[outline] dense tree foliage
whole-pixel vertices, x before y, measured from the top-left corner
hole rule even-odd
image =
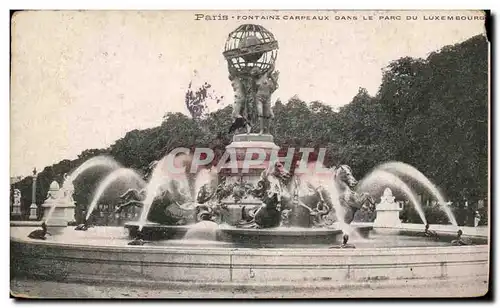
[[[273,105],[275,118],[272,132],[276,141],[282,148],[327,147],[326,165],[347,164],[351,166],[356,177],[360,178],[380,163],[391,160],[403,161],[414,166],[436,183],[450,200],[457,201],[467,199],[471,203],[488,195],[488,50],[486,37],[476,36],[462,43],[445,47],[429,55],[426,59],[402,58],[392,62],[384,69],[382,83],[374,97],[361,87],[350,103],[336,111],[328,104],[316,101],[308,103],[295,96],[285,103],[278,101]],[[221,154],[232,137],[225,134],[231,123],[231,106],[206,114],[203,99],[211,93],[210,85],[205,83],[201,89],[193,91],[190,86],[186,95],[186,105],[192,117],[179,113],[167,113],[162,124],[157,127],[129,132],[107,149],[86,150],[75,160],[64,160],[43,170],[38,176],[37,200],[41,204],[51,181],[55,179],[61,182],[63,174],[72,170],[90,157],[101,154],[109,154],[126,167],[144,170],[151,161],[159,159],[175,147],[207,146]],[[77,202],[88,205],[88,197],[95,185],[92,178],[76,182]],[[22,190],[23,212],[27,212],[31,199],[31,176],[14,185]]]

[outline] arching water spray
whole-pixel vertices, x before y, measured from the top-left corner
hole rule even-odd
[[[142,179],[138,173],[131,169],[125,168],[121,168],[114,171],[107,176],[102,181],[99,185],[94,195],[94,197],[88,209],[86,217],[86,222],[90,217],[98,202],[107,189],[112,184],[116,181],[121,179],[131,181],[135,181],[139,187],[143,187],[147,184]]]
[[[335,169],[327,169],[319,162],[315,162],[308,164],[307,171],[299,175],[299,197],[302,196],[310,195],[312,191],[326,191],[330,198],[337,220],[338,228],[342,230],[344,234],[348,234],[355,238],[361,238],[357,231],[344,221],[345,217],[345,211],[340,202],[340,196],[335,177]]]
[[[146,196],[143,202],[143,208],[139,220],[139,224],[138,231],[141,232],[145,224],[153,202],[155,198],[166,191],[168,191],[173,195],[180,194],[184,197],[188,198],[192,197],[190,193],[189,183],[185,173],[187,163],[189,159],[188,155],[181,154],[176,156],[175,154],[167,154],[162,158],[154,168],[150,180],[147,184],[146,189]],[[177,184],[175,188],[171,185],[174,183]]]
[[[88,170],[97,167],[103,167],[107,169],[114,169],[119,168],[122,166],[112,158],[107,156],[97,156],[90,159],[86,161],[76,169],[70,174],[68,176],[62,186],[64,188],[67,183],[72,183],[82,174]]]
[[[139,219],[139,225],[138,230],[141,231],[147,221],[147,217],[151,208],[152,203],[156,197],[160,192],[162,185],[170,185],[170,180],[167,175],[163,173],[164,164],[166,159],[164,156],[154,168],[150,180],[147,184],[146,189],[146,194],[145,198],[143,202],[143,207]]]
[[[191,155],[181,154],[174,157],[167,157],[167,168],[169,168],[168,160],[171,159],[175,167],[179,169],[175,170],[166,170],[166,172],[171,180],[171,181],[175,183],[175,186],[169,185],[168,186],[169,191],[175,195],[178,194],[183,198],[189,200],[194,200],[194,196],[195,192],[188,178],[188,172],[190,172],[190,167],[192,159]],[[171,190],[175,188],[175,192]]]
[[[345,223],[345,217],[346,213],[339,199],[342,198],[341,194],[338,189],[335,176],[335,170],[336,169],[332,168],[329,175],[331,180],[327,182],[327,186],[326,187],[331,197],[333,207],[334,207],[339,227],[343,232],[343,234],[347,234],[353,238],[357,239],[361,238],[361,235],[347,223]]]
[[[197,223],[190,226],[183,238],[183,240],[199,240],[212,241],[216,241],[217,237],[217,232],[219,225],[212,221],[201,221]]]
[[[453,214],[451,210],[438,189],[426,176],[422,174],[419,170],[412,166],[401,162],[390,162],[380,165],[375,169],[383,170],[398,174],[407,176],[412,178],[427,188],[437,200],[439,204],[448,217],[449,221],[455,226],[458,226],[456,219]]]
[[[46,222],[46,225],[52,216],[57,206],[57,203],[54,203],[50,208],[44,221],[45,224]]]
[[[358,185],[358,190],[361,192],[367,192],[374,189],[381,190],[385,188],[385,186],[390,186],[398,189],[406,195],[415,208],[424,224],[428,224],[427,223],[424,212],[414,193],[400,178],[393,174],[389,172],[382,170],[375,170],[362,179]]]
[[[110,157],[106,156],[98,156],[89,159],[82,164],[78,167],[66,177],[62,186],[58,194],[67,193],[72,194],[74,189],[73,183],[80,175],[93,168],[99,167],[107,169],[111,169],[119,168],[120,164]],[[57,206],[57,202],[56,201],[52,207],[50,208],[44,221],[46,223],[50,220]],[[58,195],[56,199],[65,198],[72,200],[72,196],[64,196]]]

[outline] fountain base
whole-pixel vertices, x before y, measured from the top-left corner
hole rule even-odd
[[[214,240],[220,242],[232,243],[236,246],[241,245],[245,247],[280,247],[320,245],[329,245],[341,242],[343,233],[341,229],[335,228],[310,228],[284,227],[261,229],[238,228],[227,225],[219,225],[216,229],[206,230],[214,233]],[[144,225],[141,232],[139,234],[139,223],[135,222],[129,222],[124,225],[129,233],[129,238],[136,238],[140,235],[141,239],[154,241],[163,240],[177,240],[184,239],[189,230],[192,230],[193,225],[185,225],[177,226],[152,223],[148,223]],[[370,226],[361,226],[354,229],[363,237],[367,237],[369,231],[373,228]]]
[[[75,211],[75,205],[70,203],[58,202],[60,203],[55,204],[55,208],[49,218],[49,213],[51,209],[54,205],[51,203],[45,203],[41,206],[44,208],[44,216],[41,220],[46,221],[47,226],[60,227],[66,227],[69,223],[74,221]]]
[[[488,281],[489,263],[488,229],[462,227],[465,237],[478,237],[477,246],[451,246],[448,240],[445,244],[427,240],[417,247],[417,242],[422,241],[422,237],[384,237],[377,239],[375,232],[370,232],[370,240],[350,239],[357,249],[331,249],[320,247],[263,248],[259,249],[233,247],[235,245],[205,241],[165,241],[174,243],[149,242],[142,246],[127,245],[128,240],[121,227],[95,227],[86,232],[80,232],[67,227],[61,236],[50,236],[44,241],[27,238],[27,234],[33,230],[34,222],[11,223],[10,243],[11,257],[11,280],[26,277],[47,281],[76,282],[99,286],[122,285],[157,289],[162,286],[181,289],[183,294],[190,288],[198,290],[204,286],[210,289],[210,293],[214,294],[224,288],[230,292],[240,289],[245,291],[247,295],[254,297],[256,288],[266,292],[274,290],[278,295],[287,290],[299,294],[314,295],[322,288],[326,297],[338,295],[338,290],[358,290],[362,284],[372,294],[378,294],[373,284],[384,283],[399,290],[413,290],[411,284],[421,281],[428,287],[432,281],[448,287],[440,296],[449,295],[450,285],[461,279],[466,283],[460,287],[467,291],[475,286],[474,280]],[[443,226],[433,225],[432,229],[443,235],[455,236],[456,230],[452,225]],[[421,232],[423,226],[403,224],[402,232]],[[356,228],[370,225],[355,223],[350,226]],[[484,288],[482,295],[488,288],[484,283]]]

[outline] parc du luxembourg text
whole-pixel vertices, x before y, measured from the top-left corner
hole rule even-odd
[[[470,15],[458,14],[438,15],[434,14],[424,15],[411,15],[407,14],[383,15],[364,14],[350,15],[337,15],[333,14],[329,15],[325,14],[321,15],[290,14],[262,15],[257,14],[253,15],[241,15],[237,14],[233,15],[229,14],[212,14],[194,13],[194,20],[199,21],[227,21],[231,20],[236,21],[268,21],[272,20],[277,21],[470,21],[485,20],[485,15]]]

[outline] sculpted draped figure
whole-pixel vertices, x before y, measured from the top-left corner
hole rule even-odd
[[[268,134],[270,121],[274,116],[271,107],[271,97],[278,87],[279,71],[274,71],[274,65],[263,72],[260,68],[256,67],[252,68],[249,74],[240,74],[229,64],[230,80],[235,93],[234,97],[233,116],[235,122],[241,119],[241,126],[245,125],[248,133],[259,124],[259,134]]]
[[[269,134],[270,119],[274,117],[271,108],[271,95],[278,87],[278,80],[279,72],[274,70],[277,57],[278,43],[273,34],[260,25],[250,24],[243,24],[230,33],[227,38],[223,53],[228,65],[229,77],[235,94],[234,98],[233,121],[229,133],[246,127],[246,132],[257,131],[255,127],[259,126],[258,134]]]

